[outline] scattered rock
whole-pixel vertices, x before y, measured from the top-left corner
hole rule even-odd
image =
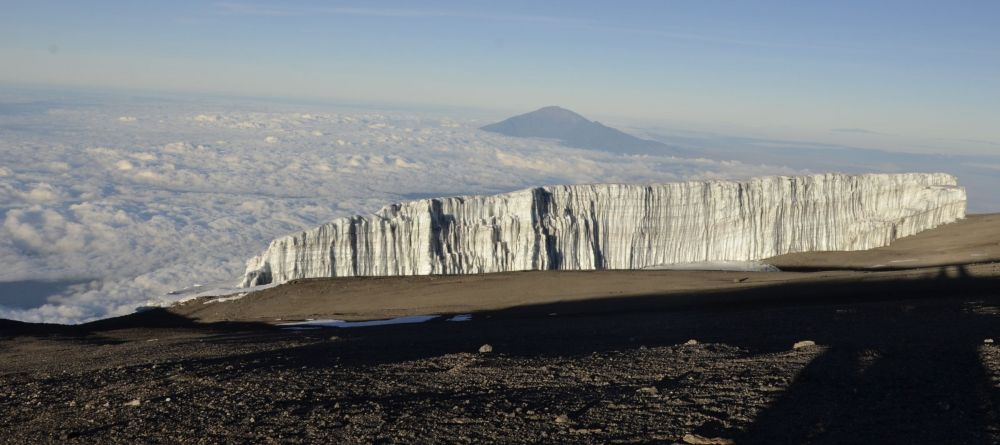
[[[683,344],[686,346],[692,346],[697,345],[700,343],[696,340],[694,339],[690,339]]]
[[[329,341],[337,341],[341,338],[335,335],[330,337],[329,336]]]
[[[659,393],[657,388],[652,386],[647,386],[649,387],[642,387],[637,390],[637,392],[654,395]]]
[[[562,414],[558,416],[557,416],[554,421],[558,424],[567,424],[571,422],[571,419],[566,414]]]
[[[984,344],[992,344],[994,343],[994,339],[990,338],[987,338],[983,340]]]
[[[570,428],[569,431],[572,434],[597,434],[603,432],[603,429],[599,428],[579,428],[581,429]]]
[[[133,407],[137,407],[141,405],[141,401],[138,399],[134,399],[130,401],[125,403],[124,405],[126,406]]]
[[[692,445],[732,445],[736,443],[731,439],[716,437],[707,437],[694,434],[685,434],[682,439],[684,443]]]
[[[484,344],[477,350],[481,353],[489,353],[493,352],[493,348],[492,345],[488,344]]]
[[[796,350],[804,348],[809,347],[815,346],[817,344],[813,341],[809,340],[803,340],[805,341],[800,341],[793,344],[793,349]]]

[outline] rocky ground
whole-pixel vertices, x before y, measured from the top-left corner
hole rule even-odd
[[[750,292],[741,304],[643,308],[641,299],[619,311],[567,302],[509,311],[483,311],[465,323],[438,320],[420,324],[347,329],[289,330],[256,323],[197,324],[164,310],[72,328],[8,323],[0,325],[0,431],[6,443],[690,443],[949,443],[1000,444],[1000,345],[989,341],[1000,338],[1000,295],[994,279],[943,275],[935,279],[900,281],[887,286],[813,287],[798,285],[784,293],[817,294],[823,298],[759,300]]]

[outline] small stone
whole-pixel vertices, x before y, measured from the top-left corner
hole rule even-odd
[[[330,339],[328,340],[332,341],[336,341],[340,340],[340,337],[336,336],[332,336],[328,338]]]
[[[599,428],[584,428],[578,429],[570,428],[569,432],[572,434],[595,434],[603,432],[603,429]]]
[[[493,348],[492,345],[488,344],[483,344],[478,350],[479,352],[484,354],[493,352]]]
[[[813,341],[809,340],[803,340],[805,341],[800,341],[793,344],[793,349],[796,350],[804,348],[809,347],[815,346],[817,344]]]
[[[647,386],[649,387],[642,387],[637,390],[637,392],[654,395],[658,394],[658,390],[657,388],[652,386]]]
[[[698,344],[699,343],[697,340],[693,339],[690,339],[683,344],[686,346],[693,346]]]
[[[141,401],[138,399],[134,399],[130,401],[125,403],[124,405],[126,406],[133,407],[137,407],[141,405]]]
[[[994,344],[994,339],[990,338],[987,338],[983,340],[984,344]]]
[[[566,424],[571,422],[570,418],[565,414],[561,414],[555,418],[555,423],[560,424]]]
[[[694,434],[685,434],[682,439],[684,443],[692,445],[732,445],[736,443],[731,439],[716,437],[707,437]]]

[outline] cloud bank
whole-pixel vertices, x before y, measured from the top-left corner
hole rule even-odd
[[[0,317],[39,322],[74,323],[129,313],[140,306],[174,301],[182,296],[170,292],[195,286],[235,286],[246,261],[275,237],[322,223],[335,217],[370,212],[395,201],[431,196],[501,192],[543,184],[609,182],[655,182],[702,178],[739,178],[764,174],[800,174],[800,170],[700,159],[620,155],[568,148],[548,141],[510,138],[477,130],[484,122],[406,114],[359,111],[256,111],[264,108],[221,105],[208,110],[202,103],[134,102],[51,108],[39,113],[0,116],[0,152],[0,256]],[[19,295],[2,295],[5,289],[23,289],[34,284],[53,291],[36,305],[13,304]]]

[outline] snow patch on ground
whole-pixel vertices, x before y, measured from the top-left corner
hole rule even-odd
[[[239,293],[231,296],[221,297],[205,301],[203,304],[217,303],[233,301],[240,299],[247,295],[249,293],[243,292],[244,293]]]
[[[308,327],[349,328],[391,325],[423,323],[434,319],[440,317],[439,315],[414,315],[382,320],[354,321],[348,321],[332,319],[313,320],[280,324],[278,326],[295,328]]]
[[[772,265],[757,261],[709,261],[705,262],[700,262],[678,263],[653,266],[645,268],[645,270],[674,270],[697,271],[728,271],[751,272],[780,272],[780,269]]]
[[[184,303],[199,298],[213,296],[220,296],[206,301],[205,304],[232,301],[237,300],[249,294],[274,287],[278,285],[276,282],[263,285],[255,286],[248,288],[242,288],[222,285],[206,286],[197,284],[185,289],[170,292],[169,295],[181,297],[175,301],[162,301],[158,302],[159,306],[165,307],[177,303]]]

